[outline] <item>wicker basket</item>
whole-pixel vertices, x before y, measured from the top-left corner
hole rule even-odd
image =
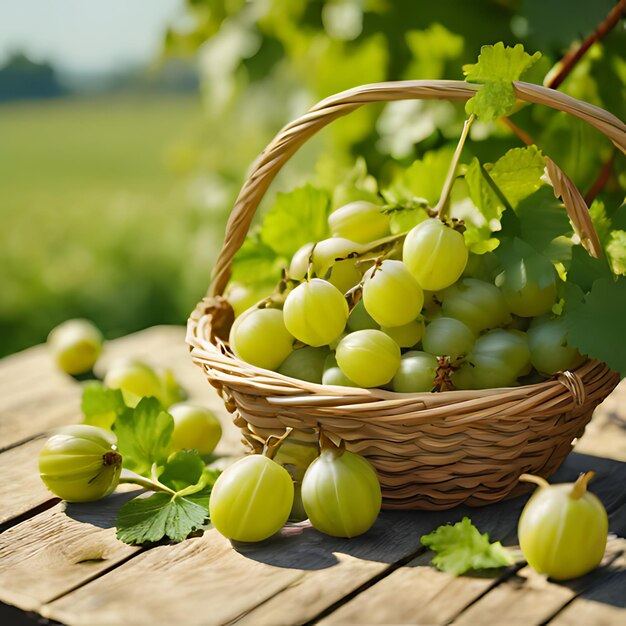
[[[232,211],[208,296],[199,303],[188,321],[187,339],[194,362],[202,368],[211,384],[219,391],[246,439],[258,449],[258,439],[284,432],[285,427],[294,427],[296,437],[305,440],[313,438],[319,426],[332,438],[343,438],[348,449],[367,457],[379,473],[386,509],[445,509],[464,503],[474,506],[486,505],[523,492],[528,488],[518,484],[518,477],[525,472],[547,477],[557,469],[571,449],[573,440],[582,435],[595,407],[613,390],[620,378],[604,364],[593,361],[541,383],[511,388],[433,393],[400,394],[379,389],[361,389],[313,384],[249,365],[235,357],[223,340],[232,322],[232,309],[221,295],[229,278],[232,259],[244,240],[258,204],[280,168],[308,138],[330,122],[368,103],[409,99],[445,99],[463,101],[475,95],[476,86],[458,81],[407,81],[365,85],[328,98],[282,130],[254,164]],[[520,82],[514,84],[518,99],[545,105],[581,118],[608,136],[619,149],[626,152],[626,126],[611,114],[556,91]],[[598,240],[580,193],[552,161],[547,164],[555,192],[564,199],[571,221],[591,254],[598,254]]]

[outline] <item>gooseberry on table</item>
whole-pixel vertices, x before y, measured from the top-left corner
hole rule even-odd
[[[557,580],[567,580],[586,574],[599,565],[605,552],[608,529],[607,513],[599,499],[587,490],[587,485],[596,473],[588,472],[581,475],[575,483],[550,484],[542,478],[524,474],[519,480],[536,483],[539,487],[526,504],[519,520],[518,531],[520,547],[529,564],[537,571]]]
[[[39,468],[41,479],[49,490],[61,499],[70,502],[86,502],[100,499],[113,492],[118,484],[122,467],[122,456],[116,451],[116,438],[114,434],[104,429],[89,425],[74,425],[58,429],[46,442],[39,455]]]

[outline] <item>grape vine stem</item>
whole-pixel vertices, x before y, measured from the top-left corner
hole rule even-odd
[[[549,73],[544,81],[544,86],[555,89],[559,87],[571,72],[577,63],[586,53],[593,44],[600,41],[618,24],[620,19],[626,12],[626,0],[620,0],[613,8],[602,23],[586,38],[576,47],[571,49],[561,60],[555,67],[553,71]]]
[[[465,121],[457,147],[454,154],[445,180],[440,199],[434,210],[440,220],[444,221],[448,209],[450,193],[456,177],[456,171],[463,147],[468,135],[470,127],[476,117],[472,113],[469,118]]]

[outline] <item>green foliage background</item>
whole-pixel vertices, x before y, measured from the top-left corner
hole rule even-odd
[[[5,354],[41,341],[55,324],[68,317],[89,316],[111,338],[158,322],[182,322],[204,292],[229,208],[251,162],[279,128],[325,96],[363,83],[405,79],[462,78],[462,64],[475,61],[481,45],[501,41],[510,46],[521,41],[529,52],[540,50],[544,55],[531,76],[539,83],[569,47],[593,31],[615,4],[612,0],[442,0],[435,2],[376,0],[187,0],[189,18],[183,28],[169,30],[164,45],[164,56],[197,55],[201,76],[201,103],[181,96],[58,101],[54,103],[0,106],[0,215],[3,225],[0,252],[4,291],[0,303],[0,353]],[[368,106],[333,124],[303,148],[279,177],[269,196],[307,181],[334,187],[343,181],[357,156],[365,157],[369,170],[383,181],[424,155],[456,143],[464,115],[462,107],[440,101]],[[565,171],[585,194],[614,149],[604,137],[574,119],[541,107],[524,107],[512,117]],[[625,119],[626,33],[620,25],[600,44],[594,45],[559,89],[604,108]],[[476,124],[467,152],[491,162],[521,142],[501,124]],[[616,228],[626,229],[623,207],[624,159],[620,154],[599,197]]]

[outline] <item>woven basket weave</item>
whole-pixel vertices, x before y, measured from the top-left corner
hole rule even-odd
[[[313,384],[254,367],[232,355],[224,339],[232,322],[232,309],[221,296],[228,281],[233,257],[243,242],[259,202],[281,167],[310,136],[332,121],[367,103],[409,99],[444,99],[462,101],[474,96],[477,86],[458,81],[406,81],[365,85],[330,97],[281,130],[252,167],[228,221],[224,243],[213,271],[210,293],[197,306],[188,320],[187,339],[193,359],[220,393],[247,441],[258,450],[259,440],[293,427],[295,439],[312,440],[318,427],[333,439],[344,439],[347,448],[368,458],[378,472],[386,509],[445,509],[464,503],[477,507],[519,494],[528,489],[518,483],[519,474],[531,473],[546,477],[553,473],[571,450],[573,440],[582,435],[595,407],[614,389],[620,378],[604,364],[591,360],[574,370],[537,384],[511,388],[433,393],[400,394],[379,389],[361,389]],[[622,152],[626,152],[626,125],[606,111],[545,87],[519,82],[514,85],[519,100],[546,105],[581,118],[608,136]],[[601,248],[581,195],[564,173],[548,158],[548,172],[557,195],[562,197],[573,225],[590,254],[597,255]]]

